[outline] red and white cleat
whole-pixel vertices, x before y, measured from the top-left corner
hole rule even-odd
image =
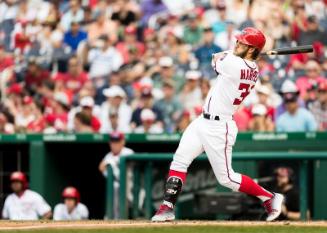
[[[278,193],[274,193],[274,196],[270,199],[264,202],[263,205],[267,212],[268,216],[266,219],[266,221],[272,221],[278,218],[281,213],[283,201],[284,201],[284,197],[283,195]]]
[[[175,220],[175,215],[173,209],[169,207],[166,205],[161,205],[156,213],[152,218],[151,221],[154,222],[162,222],[171,221]]]

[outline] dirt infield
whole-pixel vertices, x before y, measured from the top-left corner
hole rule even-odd
[[[97,229],[108,228],[106,229],[115,228],[135,228],[158,227],[189,226],[187,227],[194,226],[253,226],[283,226],[285,225],[303,227],[327,227],[327,221],[318,221],[296,222],[283,222],[285,221],[269,223],[265,222],[233,221],[178,221],[166,223],[153,223],[149,221],[139,221],[85,221],[65,222],[43,221],[0,221],[0,230],[16,230],[59,229]]]

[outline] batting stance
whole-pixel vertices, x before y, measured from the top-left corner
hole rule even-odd
[[[227,51],[213,55],[212,65],[218,76],[216,83],[210,90],[206,98],[202,115],[192,122],[187,128],[182,137],[178,148],[174,156],[166,183],[163,203],[160,207],[156,214],[152,217],[152,221],[170,221],[175,219],[173,208],[185,182],[188,167],[196,157],[205,151],[217,179],[220,184],[235,191],[239,191],[257,197],[262,201],[268,215],[266,221],[273,221],[280,215],[283,199],[283,195],[276,193],[272,193],[266,190],[253,181],[250,177],[234,172],[231,165],[232,157],[232,148],[235,142],[238,130],[235,122],[232,117],[238,107],[253,89],[258,78],[258,68],[255,62],[265,44],[266,40],[264,34],[260,31],[254,28],[248,27],[243,30],[241,34],[236,36],[237,42],[233,51]]]

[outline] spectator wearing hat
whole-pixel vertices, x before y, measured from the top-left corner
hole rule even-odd
[[[106,178],[107,176],[107,167],[110,166],[112,167],[114,178],[114,219],[118,219],[119,217],[119,191],[120,181],[119,172],[120,174],[119,165],[120,157],[130,155],[134,153],[130,148],[125,147],[125,137],[123,133],[115,131],[116,132],[112,132],[109,136],[109,143],[110,149],[111,151],[107,154],[105,156],[102,160],[99,165],[99,170]],[[125,199],[127,197],[120,197]],[[130,184],[127,185],[130,186]]]
[[[119,51],[123,58],[124,64],[130,63],[131,61],[130,57],[131,53],[136,53],[139,57],[143,55],[145,51],[145,47],[143,43],[139,42],[137,39],[137,28],[134,26],[127,26],[124,31],[123,41],[119,42],[116,46],[116,49]]]
[[[52,215],[50,206],[46,202],[41,195],[29,189],[28,188],[28,182],[26,176],[23,172],[18,171],[11,173],[10,177],[11,187],[13,193],[7,196],[2,211],[2,216],[4,219],[15,220],[28,220],[49,219]]]
[[[309,109],[314,116],[317,122],[318,126],[318,130],[323,131],[327,131],[327,81],[326,81],[319,83],[318,89],[317,100],[310,104],[309,105]]]
[[[296,85],[293,81],[287,79],[287,80],[284,81],[279,92],[280,95],[283,100],[283,97],[289,93],[299,95],[299,91]],[[286,111],[286,106],[284,101],[276,108],[274,120],[275,118],[275,120],[282,114]],[[305,104],[303,100],[299,98],[298,99],[298,103],[300,107],[305,107]]]
[[[212,68],[211,70],[211,66],[212,54],[217,53],[222,51],[222,49],[218,46],[214,44],[214,34],[211,27],[205,27],[203,31],[203,41],[201,46],[196,50],[195,51],[195,55],[199,62],[199,66],[201,67],[201,72],[205,74],[204,76],[206,76],[210,78],[212,78],[216,77],[216,74]]]
[[[278,219],[279,220],[300,220],[300,214],[299,195],[299,191],[297,187],[295,186],[294,181],[294,170],[288,167],[279,167],[275,170],[274,174],[275,178],[275,183],[273,188],[271,189],[275,192],[282,193],[285,197],[285,201],[283,204],[282,209],[282,213]]]
[[[283,95],[283,100],[285,104],[286,108],[286,112],[285,112],[278,117],[276,123],[276,130],[279,132],[304,132],[313,131],[317,130],[317,124],[315,119],[311,112],[310,112],[304,108],[300,107],[298,103],[298,93],[287,93]]]
[[[98,116],[99,112],[99,107],[95,105],[94,100],[91,96],[85,96],[80,99],[79,107],[71,110],[69,114],[69,119],[74,119],[74,123],[79,123],[79,125],[85,126],[91,126],[91,132],[99,132],[101,125],[100,121],[97,116]],[[70,128],[71,127],[78,131],[78,126],[75,125],[71,126],[70,124]],[[81,113],[77,118],[76,117],[76,113]],[[87,129],[86,127],[84,128]]]
[[[163,116],[163,120],[165,128],[165,132],[169,132],[170,133],[174,132],[176,125],[177,120],[180,118],[182,111],[183,108],[180,101],[178,99],[175,94],[174,83],[170,80],[168,80],[164,82],[162,92],[163,90],[163,98],[157,101],[155,104],[156,107],[161,110]]]
[[[184,79],[175,72],[174,62],[172,58],[167,56],[164,56],[159,59],[159,71],[157,74],[156,72],[152,74],[153,83],[153,87],[155,88],[162,89],[163,83],[167,80],[172,80],[174,83],[176,92],[179,93],[184,85],[185,81]]]
[[[203,29],[200,25],[200,19],[199,21],[198,16],[196,13],[192,12],[193,13],[188,14],[187,19],[187,24],[184,29],[183,36],[183,41],[188,44],[195,46],[199,44],[200,44],[203,34]]]
[[[154,113],[156,117],[155,122],[156,124],[160,124],[163,125],[163,121],[162,114],[161,110],[156,106],[154,104],[152,89],[148,87],[143,87],[141,91],[141,96],[139,104],[137,108],[133,111],[132,115],[131,124],[131,128],[134,129],[142,124],[141,115],[142,110],[145,109],[151,109]]]
[[[146,108],[142,110],[141,115],[141,120],[142,124],[135,129],[134,132],[134,133],[145,134],[158,134],[163,133],[163,129],[162,124],[155,123],[156,121],[156,116],[154,112],[150,109],[146,109]]]
[[[80,22],[83,20],[84,16],[84,12],[81,6],[80,1],[81,0],[70,0],[69,3],[69,8],[67,12],[63,15],[60,21],[60,25],[64,31],[65,31],[69,30],[72,23],[73,22]]]
[[[252,117],[249,123],[249,130],[255,132],[270,132],[274,130],[274,125],[270,117],[268,117],[268,112],[266,106],[262,104],[257,104],[253,106],[251,111]]]
[[[191,70],[186,72],[185,76],[186,80],[186,83],[179,97],[180,98],[180,102],[184,104],[183,105],[184,109],[191,111],[193,111],[195,107],[200,106],[201,106],[202,102],[202,97],[201,90],[199,84],[200,79],[202,75],[200,71],[195,70]]]
[[[91,49],[89,52],[88,57],[88,61],[90,64],[90,77],[93,78],[100,77],[104,77],[110,74],[114,71],[118,70],[123,63],[123,59],[122,56],[112,44],[112,42],[108,37],[107,35],[101,35],[97,40],[95,44],[95,48]]]
[[[266,85],[259,84],[255,89],[256,91],[256,98],[253,102],[256,104],[260,104],[266,107],[266,113],[265,115],[271,119],[273,122],[275,119],[275,109],[273,106],[272,101],[273,103],[272,96],[273,98],[273,93],[270,88]],[[250,107],[250,113],[253,107]],[[250,116],[252,116],[251,113]]]
[[[87,33],[80,28],[80,22],[72,22],[71,25],[70,30],[64,33],[64,43],[68,45],[73,51],[76,51],[78,47],[81,42],[87,40]]]
[[[113,131],[119,130],[119,132],[128,133],[131,131],[129,124],[131,120],[132,114],[132,110],[130,106],[126,102],[126,96],[125,92],[119,85],[114,85],[109,88],[103,90],[103,94],[107,99],[101,106],[101,110],[100,117],[102,126],[100,131],[103,133],[109,133]]]
[[[89,213],[88,209],[84,204],[80,202],[80,194],[78,190],[74,187],[67,187],[63,190],[62,195],[63,203],[60,203],[55,206],[54,211],[53,220],[69,221],[74,220],[84,220],[88,219],[89,215]]]
[[[310,60],[306,63],[305,67],[306,75],[298,78],[296,81],[296,85],[298,88],[300,92],[300,96],[306,103],[310,102],[316,98],[315,93],[313,90],[319,85],[319,83],[323,82],[327,79],[321,76],[321,68],[318,62],[314,60]]]
[[[88,28],[88,41],[90,46],[92,47],[97,46],[97,41],[100,36],[105,35],[112,43],[113,44],[117,41],[118,37],[118,35],[117,30],[118,32],[117,24],[106,17],[106,13],[105,13],[104,9],[97,9],[94,13],[93,17],[95,20],[95,22],[91,23]]]

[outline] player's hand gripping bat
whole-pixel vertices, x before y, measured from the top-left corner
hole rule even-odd
[[[302,46],[288,47],[282,48],[278,48],[261,53],[261,55],[285,55],[292,54],[305,53],[309,53],[313,52],[313,46],[311,45],[304,45]]]

